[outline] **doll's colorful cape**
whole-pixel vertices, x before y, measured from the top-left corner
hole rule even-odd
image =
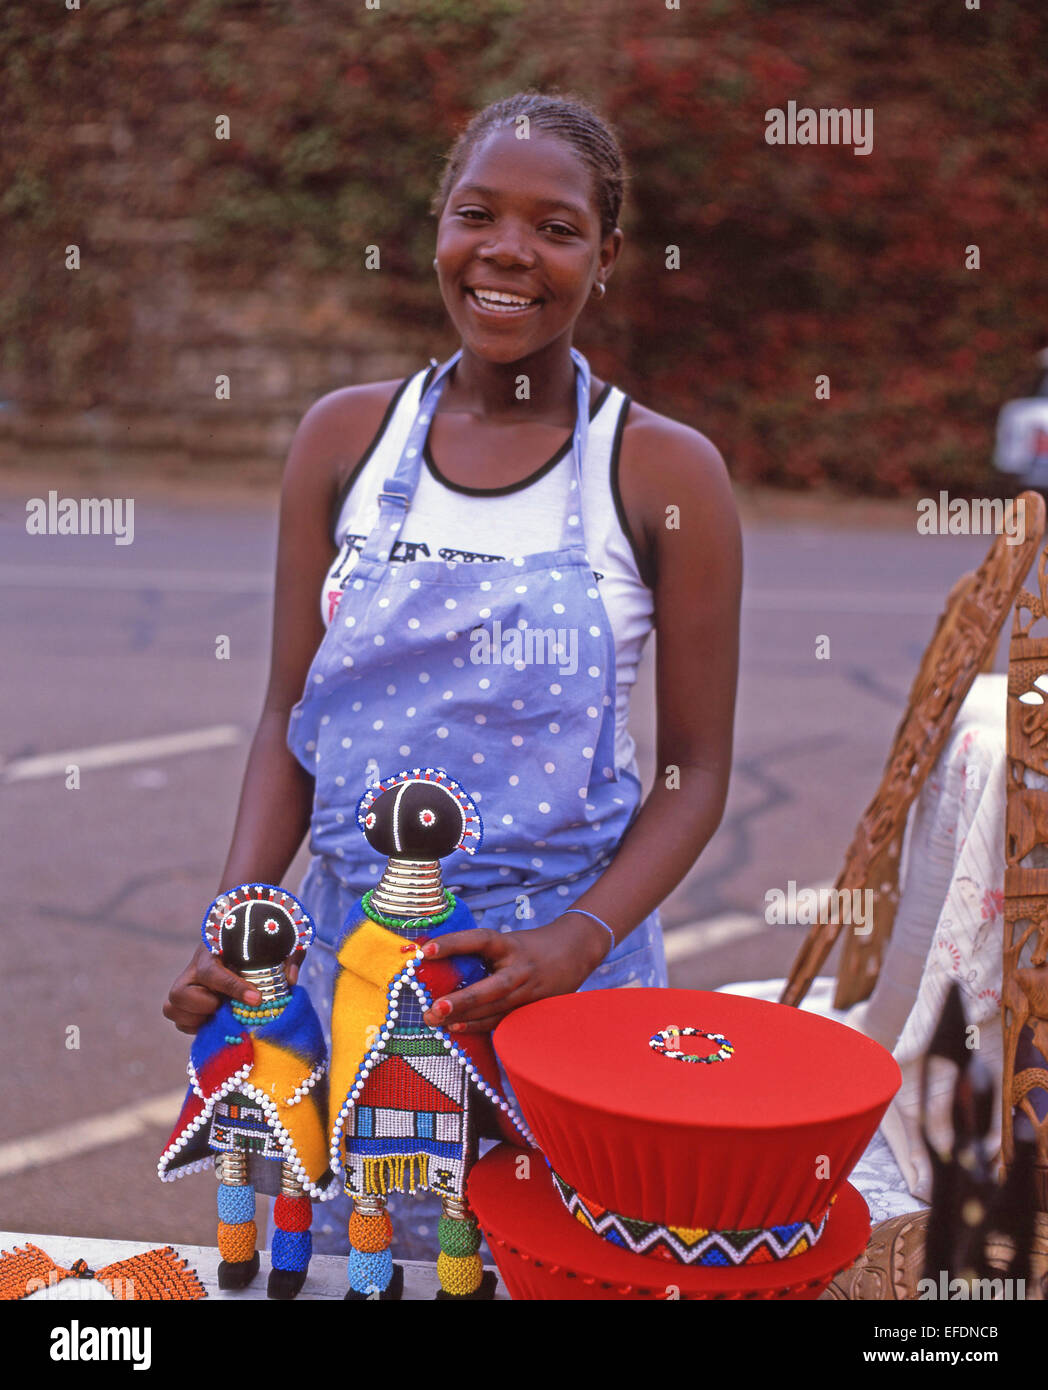
[[[260,1115],[282,1158],[289,1162],[307,1194],[317,1201],[334,1194],[327,1158],[327,1114],[326,1051],[320,1024],[306,991],[297,985],[290,992],[290,1001],[279,1017],[250,1030],[237,1020],[227,1000],[194,1037],[187,1069],[190,1081],[183,1107],[158,1165],[160,1179],[170,1181],[213,1163],[214,1155],[208,1144],[215,1104],[231,1092],[257,1103]],[[281,1163],[252,1152],[248,1156],[248,1179],[260,1192],[279,1196]]]
[[[426,1188],[448,1196],[461,1196],[477,1137],[506,1138],[525,1145],[532,1142],[526,1126],[506,1096],[489,1034],[451,1034],[423,1023],[421,1015],[439,997],[483,977],[485,968],[476,956],[424,961],[415,953],[405,953],[406,938],[370,919],[359,900],[349,912],[337,946],[332,1019],[330,1159],[333,1168],[343,1170],[346,1190],[351,1196]],[[448,918],[414,941],[419,947],[429,938],[477,926],[467,906],[459,899]]]
[[[851,1028],[800,1010],[731,994],[639,988],[587,992],[538,1001],[512,1012],[494,1035],[503,1066],[546,1161],[504,1145],[483,1156],[469,1175],[468,1197],[512,1297],[525,1299],[814,1298],[864,1250],[870,1232],[866,1202],[847,1180],[900,1083],[900,1069],[886,1049]]]

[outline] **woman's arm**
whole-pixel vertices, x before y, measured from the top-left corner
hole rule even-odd
[[[722,819],[730,775],[738,665],[742,556],[740,527],[726,467],[716,448],[701,434],[646,411],[623,440],[623,499],[630,504],[625,484],[627,445],[634,461],[658,460],[657,474],[647,463],[644,527],[654,565],[657,639],[657,772],[654,785],[606,871],[576,904],[609,924],[618,943],[667,897],[691,868]],[[453,1028],[487,1029],[524,1002],[577,989],[612,948],[607,932],[585,915],[566,914],[534,930],[503,934],[486,929],[450,934],[427,944],[425,954],[436,957],[478,951],[495,967],[487,979],[435,1002],[426,1020]]]
[[[380,420],[394,383],[377,384],[330,393],[309,409],[295,433],[285,468],[281,496],[270,671],[261,714],[247,761],[233,834],[218,892],[249,880],[279,884],[308,832],[314,782],[286,746],[289,713],[302,694],[309,667],[325,633],[319,605],[323,579],[335,556],[329,521],[341,474],[361,437],[365,442]],[[195,1032],[227,995],[255,1004],[260,996],[240,977],[225,969],[201,943],[171,990],[162,1012],[183,1032]]]

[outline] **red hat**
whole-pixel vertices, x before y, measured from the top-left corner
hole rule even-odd
[[[507,1149],[486,1156],[474,1169],[468,1194],[508,1286],[522,1297],[677,1297],[757,1297],[813,1297],[863,1250],[870,1231],[865,1202],[846,1182],[902,1079],[889,1052],[852,1029],[800,1010],[739,996],[686,990],[624,989],[558,996],[516,1010],[495,1031],[496,1049],[546,1161]]]

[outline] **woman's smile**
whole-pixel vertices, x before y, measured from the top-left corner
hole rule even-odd
[[[542,300],[538,297],[532,298],[510,291],[477,286],[466,287],[465,293],[476,313],[485,318],[491,316],[516,318],[541,308]]]

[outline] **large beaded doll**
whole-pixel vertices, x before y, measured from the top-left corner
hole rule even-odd
[[[479,957],[461,956],[431,961],[404,946],[477,926],[467,906],[442,884],[440,860],[457,849],[474,854],[484,833],[478,810],[461,786],[439,768],[415,769],[391,776],[369,789],[357,805],[357,821],[368,842],[388,859],[381,881],[352,906],[338,942],[332,1018],[331,1103],[331,1161],[344,1174],[345,1190],[355,1201],[349,1225],[349,1299],[395,1299],[401,1296],[404,1275],[391,1256],[392,1226],[386,1203],[388,1193],[428,1190],[441,1195],[444,1209],[438,1224],[440,1299],[482,1299],[494,1296],[494,1276],[484,1272],[479,1254],[480,1232],[466,1199],[466,1182],[482,1135],[529,1141],[530,1135],[505,1096],[489,1034],[451,1034],[422,1020],[435,998],[481,978],[487,971]]]
[[[254,1007],[227,999],[195,1036],[187,1069],[190,1083],[182,1110],[157,1168],[162,1180],[169,1181],[214,1162],[219,1180],[218,1205],[219,1286],[224,1289],[244,1289],[259,1271],[255,1219],[255,1190],[276,1197],[268,1296],[279,1299],[294,1299],[305,1281],[311,1254],[312,1198],[323,1199],[333,1177],[326,1160],[326,1050],[320,1022],[303,987],[289,987],[283,964],[292,953],[312,943],[315,925],[295,896],[269,884],[248,883],[218,897],[205,914],[201,934],[210,951],[257,989],[262,1001]]]

